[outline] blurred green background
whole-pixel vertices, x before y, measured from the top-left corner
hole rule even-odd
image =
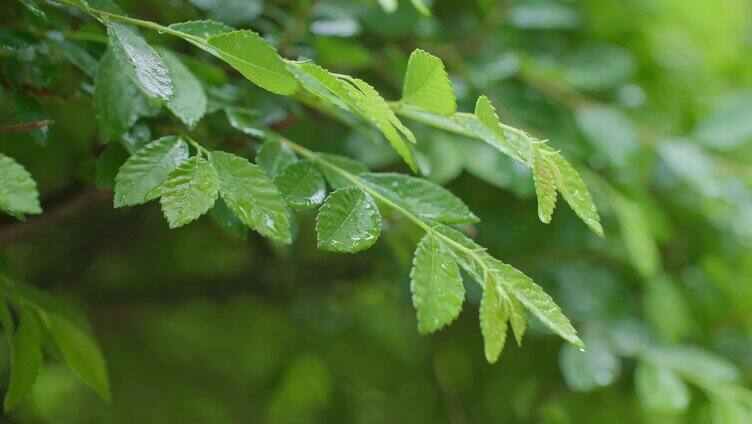
[[[206,216],[185,228],[169,231],[156,205],[113,211],[111,200],[113,169],[125,159],[125,151],[101,147],[91,104],[92,78],[68,62],[62,48],[40,34],[53,28],[96,58],[103,52],[101,27],[70,10],[38,0],[50,19],[44,23],[16,2],[4,2],[0,38],[2,97],[1,126],[50,116],[56,122],[45,130],[0,135],[0,151],[22,163],[38,181],[45,213],[24,223],[0,217],[0,269],[10,276],[30,282],[77,306],[89,316],[108,362],[114,399],[108,406],[87,390],[61,361],[47,361],[29,400],[7,420],[32,423],[164,422],[336,422],[737,423],[751,422],[749,384],[752,368],[752,4],[746,0],[480,0],[427,2],[433,15],[423,17],[409,1],[390,2],[338,0],[172,0],[160,2],[120,1],[129,15],[165,24],[206,17],[259,31],[290,57],[307,57],[332,70],[365,78],[390,100],[398,98],[409,52],[420,47],[444,59],[463,111],[470,111],[479,93],[492,98],[502,120],[547,140],[577,165],[593,191],[604,221],[606,239],[598,239],[565,207],[558,208],[550,225],[538,221],[531,172],[484,144],[407,121],[419,140],[421,172],[459,195],[483,221],[468,230],[497,257],[525,272],[546,288],[579,329],[590,349],[582,354],[550,334],[536,321],[521,348],[509,341],[498,365],[485,363],[476,312],[481,292],[468,283],[468,302],[457,323],[432,336],[419,336],[408,285],[412,252],[421,234],[407,222],[388,219],[382,239],[371,249],[351,256],[316,251],[312,214],[298,216],[298,237],[292,246],[273,245],[252,232],[240,238]],[[290,120],[284,135],[310,148],[357,157],[375,170],[406,170],[391,149],[360,128],[351,128],[286,99],[260,91],[198,49],[162,35],[143,32],[151,42],[175,48],[203,81],[214,103],[257,109],[262,123]],[[250,158],[259,143],[236,131],[218,106],[195,130],[207,144],[233,143]],[[126,138],[138,144],[177,126],[166,116],[141,120]],[[651,366],[676,370],[680,380],[640,378],[640,369]],[[7,385],[8,349],[2,337],[0,381]]]

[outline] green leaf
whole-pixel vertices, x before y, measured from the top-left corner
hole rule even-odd
[[[230,233],[244,240],[247,238],[248,227],[243,223],[227,205],[225,201],[220,196],[215,202],[213,207],[209,213],[216,222]]]
[[[12,345],[15,330],[15,326],[5,297],[0,293],[0,324],[2,324],[4,332],[8,340],[9,345]]]
[[[42,346],[40,325],[34,311],[22,306],[19,310],[19,324],[14,336],[11,348],[11,366],[9,386],[4,399],[4,408],[7,413],[17,407],[30,392],[35,382],[42,363]]]
[[[0,182],[0,209],[15,216],[19,214],[38,214],[42,212],[39,201],[39,195],[36,184],[29,172],[21,165],[11,158],[0,153]]]
[[[692,314],[676,283],[665,276],[657,276],[649,280],[643,296],[643,308],[646,319],[657,332],[667,341],[674,342],[684,339],[689,333],[692,328]]]
[[[724,358],[710,351],[696,347],[675,345],[664,347],[656,347],[645,353],[650,362],[660,366],[669,368],[681,375],[687,375],[704,380],[709,383],[734,383],[740,380],[740,371],[735,365]]]
[[[600,217],[587,186],[572,165],[568,162],[557,152],[550,151],[549,157],[558,168],[557,186],[563,197],[569,205],[591,230],[601,237],[605,236],[600,221]]]
[[[258,111],[235,107],[226,107],[225,111],[228,121],[232,127],[245,134],[255,137],[262,138],[266,136],[266,131],[262,129],[262,124],[258,121],[259,115]]]
[[[49,21],[46,15],[41,9],[34,0],[19,0],[30,12],[45,22]]]
[[[368,171],[368,169],[365,165],[358,161],[345,156],[323,153],[319,153],[318,156],[327,162],[353,175],[359,175]],[[320,166],[320,169],[331,187],[336,190],[337,189],[345,187],[352,186],[352,182],[339,173],[326,166]]]
[[[17,90],[14,94],[14,105],[19,123],[37,122],[50,117],[46,111],[42,103],[35,96],[28,94],[22,90]],[[40,127],[27,129],[23,132],[35,143],[45,147],[51,126],[47,124]]]
[[[347,252],[351,253],[367,249],[375,243],[381,232],[381,218],[378,208],[370,195],[355,187],[348,187],[336,191],[327,197],[316,218],[317,245],[320,249],[337,252]]]
[[[527,158],[531,155],[525,153],[530,150],[530,143],[520,140],[512,134],[503,128],[494,107],[489,99],[485,96],[480,96],[477,100],[474,115],[458,113],[454,117],[460,124],[477,137],[500,150],[509,156],[523,163],[528,164]]]
[[[531,279],[517,269],[498,260],[487,261],[493,265],[493,271],[497,276],[502,285],[506,288],[547,327],[567,341],[580,348],[584,348],[584,345],[577,335],[577,332],[563,313],[560,308],[546,292]]]
[[[749,418],[752,413],[752,406],[746,405],[734,398],[724,393],[719,394],[714,394],[711,396],[712,410],[712,424],[744,424],[749,422]]]
[[[640,204],[619,194],[614,190],[609,197],[610,202],[619,224],[622,239],[627,256],[635,267],[640,273],[642,277],[647,278],[654,276],[660,267],[660,258],[657,246],[647,217]]]
[[[220,194],[229,207],[243,223],[266,237],[288,243],[292,241],[290,229],[289,213],[284,199],[276,187],[263,171],[243,158],[227,153],[215,150],[211,155],[210,160],[219,178]]]
[[[430,181],[398,173],[364,173],[359,176],[368,186],[406,210],[421,217],[448,224],[469,223],[478,222],[478,219],[460,199],[444,188]]]
[[[431,12],[423,0],[411,0],[411,2],[416,9],[422,14],[425,16],[430,16]]]
[[[160,193],[157,189],[167,178],[170,172],[176,167],[188,159],[189,153],[187,144],[180,138],[176,136],[166,136],[150,143],[131,156],[120,169],[116,177],[114,204],[116,208],[141,204],[149,201],[158,197]]]
[[[91,335],[71,321],[55,313],[47,313],[47,320],[49,329],[69,366],[83,382],[91,388],[107,401],[111,399],[109,380],[107,373],[105,360],[99,348]]]
[[[74,43],[65,40],[60,32],[48,32],[48,38],[54,46],[56,51],[60,52],[64,56],[74,65],[90,77],[95,77],[97,72],[98,64],[97,60],[86,50]]]
[[[219,56],[255,84],[271,92],[282,95],[289,95],[295,93],[299,87],[298,82],[287,69],[283,61],[272,47],[267,44],[265,40],[256,33],[250,30],[240,30],[211,36],[207,40],[210,45],[215,48]]]
[[[150,110],[145,98],[138,88],[122,70],[120,65],[111,50],[107,50],[103,55],[97,69],[93,99],[94,112],[98,122],[99,131],[103,142],[107,142],[118,139],[132,127],[140,117],[148,114]]]
[[[184,225],[196,219],[208,211],[212,206],[217,198],[219,187],[218,178],[216,173],[209,162],[199,156],[194,156],[174,169],[169,175],[166,181],[162,184],[161,197],[160,201],[163,213],[169,224],[170,228],[176,228]]]
[[[571,390],[576,391],[586,392],[610,385],[618,378],[621,370],[620,359],[606,343],[599,338],[587,337],[588,349],[583,351],[571,345],[566,345],[561,348],[559,357],[560,367],[567,385]]]
[[[212,36],[235,31],[235,28],[232,27],[221,22],[210,20],[196,20],[192,21],[189,21],[171,24],[169,28],[194,36],[206,39]]]
[[[523,338],[527,328],[528,322],[525,310],[521,302],[512,294],[508,292],[509,300],[509,320],[518,346],[521,346]]]
[[[418,328],[422,334],[431,333],[440,329],[454,321],[461,311],[465,292],[458,266],[448,250],[439,240],[426,234],[419,243],[414,256],[411,274],[411,285],[412,301],[417,312]]]
[[[260,148],[256,156],[256,164],[269,176],[273,178],[277,176],[285,167],[297,161],[297,157],[290,147],[276,139],[268,139]]]
[[[545,223],[549,223],[555,207],[557,198],[556,184],[558,171],[556,165],[545,156],[545,154],[536,149],[532,149],[532,168],[538,203],[538,211],[539,219]]]
[[[111,48],[126,73],[148,97],[167,101],[173,95],[173,85],[170,73],[164,61],[154,49],[150,47],[142,37],[130,26],[116,22],[108,22],[107,27]]]
[[[121,166],[125,163],[129,156],[128,153],[121,143],[113,143],[108,145],[97,160],[95,178],[95,183],[98,188],[107,189],[114,189],[116,176]]]
[[[402,92],[402,101],[419,107],[429,112],[445,116],[452,115],[456,110],[456,101],[454,91],[441,59],[417,48],[410,56]]]
[[[639,362],[634,374],[635,382],[635,389],[641,404],[645,409],[671,415],[680,414],[686,410],[689,405],[690,399],[690,393],[688,388],[684,381],[672,371],[668,368],[652,364],[648,362]]]
[[[292,209],[298,211],[309,210],[322,203],[326,195],[325,180],[314,164],[307,160],[302,160],[289,165],[275,178],[274,182]]]
[[[507,321],[509,317],[509,313],[508,306],[501,292],[501,288],[495,278],[489,274],[489,278],[486,279],[483,294],[480,305],[479,316],[481,332],[483,337],[485,357],[488,362],[492,364],[497,361],[504,347],[507,335]]]
[[[166,103],[167,108],[189,128],[193,128],[204,115],[207,109],[207,98],[201,83],[185,65],[180,60],[175,54],[165,49],[160,49],[160,53],[163,58],[172,78],[174,93]]]

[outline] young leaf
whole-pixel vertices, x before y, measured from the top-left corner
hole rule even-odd
[[[150,47],[142,37],[130,26],[116,22],[108,22],[107,27],[111,49],[129,77],[137,84],[148,97],[167,101],[173,94],[172,80],[168,69],[164,61],[154,49]]]
[[[0,196],[0,209],[12,215],[16,216],[26,214],[38,214],[42,212],[39,201],[39,196],[35,182],[27,170],[21,165],[11,158],[0,153]]]
[[[452,115],[456,110],[456,103],[454,91],[443,64],[440,59],[418,48],[410,56],[402,92],[402,101],[419,107],[429,112],[444,116]]]
[[[550,150],[546,153],[558,169],[557,186],[563,197],[575,212],[586,224],[591,230],[601,237],[605,236],[600,221],[600,217],[591,195],[585,183],[572,165],[568,162],[557,152]]]
[[[176,228],[186,224],[196,219],[208,211],[214,203],[217,197],[219,188],[217,175],[209,162],[199,156],[194,156],[173,170],[162,185],[161,197],[160,201],[164,215],[169,224],[170,228]]]
[[[641,404],[645,409],[671,415],[680,414],[688,408],[690,400],[690,393],[687,386],[682,379],[669,369],[665,367],[659,366],[646,362],[640,362],[637,367],[634,374],[635,382],[635,389]]]
[[[189,153],[187,144],[180,138],[176,136],[166,136],[152,142],[138,151],[125,162],[116,176],[114,203],[115,208],[140,204],[147,202],[158,197],[161,193],[157,189],[167,178],[170,172],[176,167],[188,159]]]
[[[430,181],[398,173],[364,173],[359,176],[368,186],[415,215],[447,224],[470,223],[478,222],[478,219],[460,199],[444,188]]]
[[[141,116],[147,115],[150,109],[145,98],[138,88],[122,70],[120,65],[111,50],[107,50],[103,55],[98,66],[95,81],[95,87],[93,97],[93,107],[102,141],[106,143],[119,138],[131,128]]]
[[[492,364],[496,362],[504,347],[507,334],[507,321],[509,317],[509,312],[507,304],[500,291],[502,287],[499,287],[495,277],[489,274],[486,280],[480,307],[479,316],[481,331],[483,337],[484,343],[485,356],[487,361]]]
[[[284,199],[272,181],[255,165],[240,157],[222,151],[215,151],[211,153],[210,160],[219,178],[219,187],[222,198],[243,223],[266,237],[288,243],[292,241],[291,229],[288,210]]]
[[[522,340],[526,331],[528,322],[525,310],[520,301],[512,294],[508,292],[509,300],[509,320],[518,346],[521,346]]]
[[[493,271],[497,276],[501,284],[506,288],[545,325],[564,339],[578,347],[584,348],[584,345],[577,335],[576,331],[559,307],[544,290],[523,273],[511,266],[497,260],[489,261],[493,266]]]
[[[286,145],[275,139],[267,139],[259,150],[256,156],[256,163],[270,178],[275,178],[283,169],[298,160],[294,152]]]
[[[81,380],[108,402],[111,398],[109,380],[103,355],[91,335],[71,321],[56,313],[47,313],[49,329],[70,368],[76,373]]]
[[[353,175],[359,175],[363,173],[368,172],[368,168],[362,163],[348,157],[338,155],[323,153],[319,153],[318,156],[327,162],[334,165],[338,168],[344,170]],[[320,166],[320,169],[330,186],[335,190],[341,188],[351,186],[352,182],[337,172],[326,166]]]
[[[167,108],[189,128],[193,128],[206,112],[207,108],[207,98],[203,88],[200,82],[175,54],[165,49],[160,49],[160,53],[163,58],[165,63],[169,70],[173,83],[174,93],[166,103]]]
[[[301,211],[310,209],[322,203],[326,194],[326,190],[324,178],[317,169],[314,164],[307,160],[302,160],[289,165],[275,178],[274,182],[286,200],[293,210]]]
[[[532,151],[532,167],[538,205],[538,211],[539,219],[545,223],[549,223],[555,207],[557,198],[556,183],[558,170],[555,164],[551,161],[538,149],[534,148]]]
[[[219,56],[255,84],[271,92],[282,95],[290,95],[297,91],[299,84],[292,74],[287,69],[283,61],[272,47],[267,44],[265,40],[256,33],[250,30],[241,30],[211,36],[206,41],[215,48]]]
[[[411,288],[413,304],[417,311],[418,327],[419,331],[424,334],[431,333],[444,327],[456,319],[461,310],[465,292],[458,266],[443,243],[430,235],[426,234],[420,242],[415,252],[411,274]]]
[[[367,249],[375,243],[381,232],[381,218],[378,208],[370,195],[355,187],[348,187],[336,191],[326,199],[317,216],[316,221],[317,244],[320,249],[337,252],[346,252],[351,253]]]
[[[510,139],[502,127],[498,116],[490,100],[485,96],[480,96],[477,100],[474,115],[464,114],[460,113],[455,115],[455,118],[462,126],[482,140],[500,150],[509,156],[523,163],[528,163],[526,159],[530,156],[524,153],[530,150],[529,143],[523,143],[516,139]]]
[[[35,381],[42,363],[42,349],[41,332],[38,319],[34,311],[22,306],[19,311],[20,318],[18,328],[14,335],[11,350],[11,368],[9,385],[4,400],[4,410],[9,412],[19,405],[30,392]]]

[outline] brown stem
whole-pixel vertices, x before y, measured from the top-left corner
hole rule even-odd
[[[40,128],[48,126],[54,124],[55,121],[52,119],[44,119],[36,121],[28,122],[6,126],[0,128],[0,132],[8,133],[21,132]]]

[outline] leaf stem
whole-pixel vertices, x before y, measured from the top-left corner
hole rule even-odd
[[[337,173],[382,203],[395,210],[429,234],[440,239],[447,244],[471,257],[483,270],[484,276],[488,275],[491,271],[486,261],[481,258],[475,251],[466,247],[447,236],[434,230],[434,228],[413,214],[370,187],[362,181],[359,177],[336,165],[324,159],[314,152],[284,137],[278,136],[278,140],[286,144],[297,153],[314,162],[322,165]],[[481,287],[485,287],[485,281],[477,281]]]

